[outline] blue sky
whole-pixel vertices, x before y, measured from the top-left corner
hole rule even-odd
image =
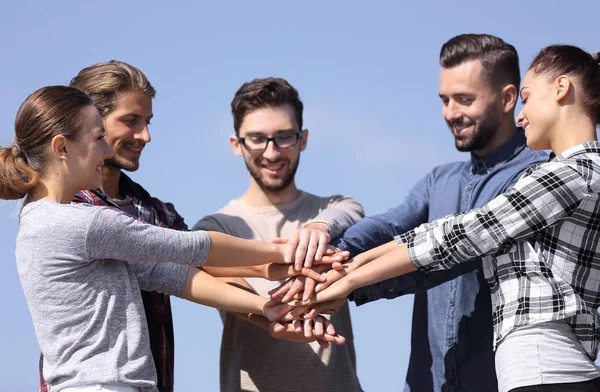
[[[172,202],[190,225],[244,192],[249,182],[245,166],[231,151],[226,138],[233,132],[229,104],[239,84],[257,77],[278,76],[287,78],[299,91],[305,104],[304,122],[311,132],[308,147],[302,156],[296,182],[302,189],[321,195],[347,193],[361,201],[369,215],[399,204],[413,184],[430,169],[447,161],[468,159],[468,155],[455,152],[452,138],[441,117],[441,104],[437,95],[439,71],[438,58],[440,46],[457,33],[494,33],[517,47],[523,70],[541,47],[555,43],[572,43],[591,51],[600,50],[598,20],[600,5],[597,1],[459,1],[447,2],[351,1],[307,2],[184,2],[122,1],[1,2],[0,7],[0,144],[7,145],[14,139],[13,123],[17,109],[29,93],[44,85],[66,83],[84,66],[116,58],[142,68],[158,91],[151,128],[152,142],[144,151],[140,170],[131,176],[156,196]],[[402,390],[408,361],[412,300],[411,296],[352,308],[359,376],[365,391]],[[36,384],[38,347],[13,260],[19,203],[2,201],[0,205],[0,283],[4,300],[0,333],[2,390],[33,391]],[[176,345],[176,386],[178,391],[218,391],[218,362],[221,324],[216,310],[174,299]]]

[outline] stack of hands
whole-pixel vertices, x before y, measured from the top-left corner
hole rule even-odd
[[[272,241],[283,246],[285,264],[274,263],[265,265],[265,277],[270,280],[287,280],[278,287],[269,292],[271,299],[265,306],[264,314],[271,322],[270,332],[273,337],[295,342],[309,342],[316,341],[323,347],[328,347],[330,343],[343,345],[345,338],[337,333],[328,316],[338,311],[347,301],[346,297],[351,291],[343,280],[330,287],[334,283],[346,276],[353,264],[353,260],[348,260],[349,252],[343,251],[328,244],[330,240],[328,232],[318,229],[304,228],[297,231],[289,238],[279,238]]]

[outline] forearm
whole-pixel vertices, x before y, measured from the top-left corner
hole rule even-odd
[[[228,311],[236,313],[253,313],[262,315],[264,306],[267,301],[267,299],[233,286],[218,279],[213,277],[207,273],[198,269],[192,268],[188,274],[184,295],[184,298],[190,301]]]
[[[354,257],[352,264],[352,269],[357,269],[362,267],[392,251],[399,247],[396,241],[391,241],[377,247],[373,248]]]
[[[363,265],[359,268],[352,271],[346,277],[349,281],[352,290],[378,282],[386,279],[416,271],[416,267],[411,262],[406,245],[396,246],[391,250],[367,264]]]
[[[258,266],[235,267],[214,267],[206,266],[201,268],[209,274],[214,277],[254,277],[265,278],[266,274],[265,271],[266,265],[256,265]]]
[[[250,266],[274,262],[283,263],[283,254],[278,245],[256,240],[248,240],[242,239],[217,232],[209,231],[210,241],[210,251],[205,266],[224,267],[232,266],[241,267]]]

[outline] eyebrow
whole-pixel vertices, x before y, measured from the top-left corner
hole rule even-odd
[[[520,90],[519,95],[521,98],[522,100],[522,94],[524,89],[529,88],[528,86],[523,86]]]
[[[288,129],[283,129],[277,130],[276,129],[275,134],[290,133],[296,133],[300,132],[292,128]],[[259,135],[264,136],[262,132],[263,131],[249,131],[245,133],[248,135]]]
[[[138,114],[134,113],[124,113],[120,118],[131,116],[135,118],[142,118],[142,116]],[[154,115],[152,113],[148,118],[148,119],[152,119]]]

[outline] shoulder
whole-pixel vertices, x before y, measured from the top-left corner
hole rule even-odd
[[[433,181],[450,176],[453,176],[463,172],[469,169],[471,165],[470,161],[455,161],[436,166],[425,175],[422,179],[427,182],[429,181]]]
[[[205,216],[196,222],[192,229],[193,230],[216,231],[230,234],[231,230],[230,228],[235,226],[237,222],[243,220],[241,217],[241,213],[236,207],[234,201],[232,201],[214,213]]]

